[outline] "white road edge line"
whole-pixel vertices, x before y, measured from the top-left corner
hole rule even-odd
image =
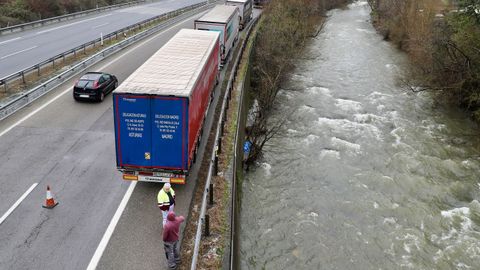
[[[100,28],[100,27],[110,24],[109,22],[102,24],[92,27],[92,29]]]
[[[89,21],[101,18],[112,15],[112,13],[111,13],[104,15],[88,19],[87,19],[80,21],[64,25],[49,29],[37,32],[36,35],[46,33],[60,29],[74,25],[88,21]]]
[[[0,44],[4,44],[7,43],[20,39],[24,38],[22,37],[19,37],[15,38],[8,40],[0,42]]]
[[[31,192],[38,184],[39,183],[34,183],[10,208],[0,219],[0,226],[7,218],[20,204]]]
[[[16,55],[21,53],[24,52],[37,48],[39,46],[32,46],[32,47],[19,51],[18,51],[14,53],[9,54],[2,57],[0,57],[0,59],[4,59],[8,57]]]
[[[113,233],[118,222],[121,217],[126,206],[132,194],[137,183],[136,181],[130,183],[130,185],[125,194],[110,223],[97,248],[86,270],[95,270],[102,256]]]
[[[71,91],[71,87],[69,87],[69,88],[62,92],[57,96],[53,98],[38,108],[21,119],[0,133],[0,137],[2,136],[11,130],[15,127],[22,123],[32,116],[34,115],[65,94]],[[165,29],[149,38],[135,45],[125,52],[103,66],[97,69],[101,70],[110,65],[114,63],[122,57],[127,54],[132,52],[135,48],[140,46],[144,44],[157,37],[157,35],[158,35],[170,30],[175,27],[191,19],[191,17],[188,18],[178,23],[173,25],[169,28]]]

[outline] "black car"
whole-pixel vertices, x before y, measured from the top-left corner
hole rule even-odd
[[[113,75],[101,72],[88,72],[81,77],[74,85],[73,95],[74,99],[78,101],[82,99],[89,100],[103,101],[104,98],[108,93],[113,91],[118,86],[118,82],[117,78]]]

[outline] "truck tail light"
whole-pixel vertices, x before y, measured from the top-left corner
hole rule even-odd
[[[170,178],[170,183],[175,184],[185,184],[185,176],[181,175],[177,175],[174,177]]]
[[[138,176],[136,175],[127,174],[123,174],[123,179],[125,180],[138,181]]]

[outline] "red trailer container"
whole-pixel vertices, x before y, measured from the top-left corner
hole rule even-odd
[[[185,179],[193,162],[199,142],[201,131],[216,82],[219,68],[219,33],[186,29],[182,29],[167,43],[120,85],[113,93],[117,159],[117,168],[124,173],[123,179],[156,182],[185,183]]]

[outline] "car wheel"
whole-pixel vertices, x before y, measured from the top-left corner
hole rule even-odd
[[[102,92],[100,95],[99,100],[99,102],[102,102],[104,100],[105,96],[106,95]]]
[[[116,89],[118,86],[118,81],[116,81],[114,85],[114,89]]]

